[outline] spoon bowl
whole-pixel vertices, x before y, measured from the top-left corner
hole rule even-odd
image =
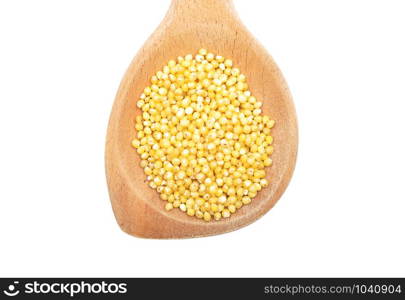
[[[116,219],[122,230],[134,236],[149,238],[186,238],[212,235],[232,231],[251,223],[271,209],[287,187],[295,166],[298,139],[296,117],[292,99],[285,81],[274,61],[260,44],[248,31],[241,22],[234,8],[231,0],[173,0],[168,12],[160,25],[147,41],[131,63],[120,85],[110,117],[106,146],[106,172],[111,202]],[[274,142],[273,165],[266,170],[266,177],[269,181],[269,185],[261,190],[249,205],[244,206],[229,218],[208,222],[189,216],[177,209],[168,212],[164,208],[166,201],[162,201],[156,191],[148,187],[145,174],[139,165],[140,157],[132,147],[131,142],[136,136],[134,125],[135,116],[140,115],[140,110],[135,104],[143,90],[149,83],[150,78],[170,60],[190,53],[194,54],[201,48],[207,48],[210,52],[232,59],[235,65],[246,75],[250,90],[258,100],[263,102],[263,114],[268,115],[277,122],[272,132]]]

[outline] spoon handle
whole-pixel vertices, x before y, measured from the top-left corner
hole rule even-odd
[[[181,18],[185,21],[200,22],[218,22],[222,21],[227,18],[227,15],[234,13],[234,6],[232,0],[173,0],[169,11],[175,13],[176,17]]]

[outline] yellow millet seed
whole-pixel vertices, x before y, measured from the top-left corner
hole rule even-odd
[[[200,48],[197,55],[188,54],[169,61],[163,69],[152,76],[150,86],[146,87],[136,103],[140,111],[135,120],[135,138],[130,142],[141,158],[140,165],[144,171],[149,185],[159,193],[167,211],[177,208],[189,216],[198,218],[206,221],[226,219],[243,206],[252,202],[259,191],[268,186],[269,182],[266,178],[266,167],[272,166],[273,140],[271,133],[276,121],[263,114],[263,103],[257,100],[249,90],[247,79],[235,65],[233,61]]]

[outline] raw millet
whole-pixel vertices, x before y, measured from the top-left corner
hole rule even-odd
[[[162,200],[167,201],[164,208],[169,211],[176,208],[188,215],[207,221],[228,218],[244,205],[248,205],[262,188],[268,185],[265,168],[272,165],[271,155],[273,151],[271,131],[275,121],[262,114],[262,104],[249,91],[245,76],[234,66],[232,61],[221,56],[213,54],[202,48],[195,57],[191,54],[172,60],[151,78],[151,85],[145,88],[137,104],[142,113],[136,117],[135,127],[137,138],[132,141],[132,145],[140,155],[141,160],[140,165],[146,174],[149,186],[158,192]]]

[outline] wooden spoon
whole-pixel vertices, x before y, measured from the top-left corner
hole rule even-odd
[[[229,232],[251,223],[271,209],[285,190],[292,175],[295,164],[297,151],[297,127],[294,106],[287,86],[278,68],[267,52],[242,24],[235,10],[231,0],[173,0],[169,11],[160,25],[138,53],[130,65],[120,85],[111,114],[106,142],[106,171],[110,197],[115,216],[121,229],[131,235],[148,238],[185,238],[205,236]],[[201,48],[205,48],[214,53],[231,59],[246,77],[253,95],[263,102],[263,111],[277,122],[272,132],[274,143],[273,165],[267,170],[267,178],[270,182],[269,186],[260,191],[250,204],[241,208],[228,219],[208,222],[189,216],[177,209],[167,212],[164,208],[165,202],[160,199],[157,192],[146,185],[146,177],[139,165],[140,157],[130,145],[136,134],[134,127],[135,116],[141,113],[136,106],[136,102],[143,90],[149,83],[150,77],[164,66],[170,60],[190,53],[195,54]]]

